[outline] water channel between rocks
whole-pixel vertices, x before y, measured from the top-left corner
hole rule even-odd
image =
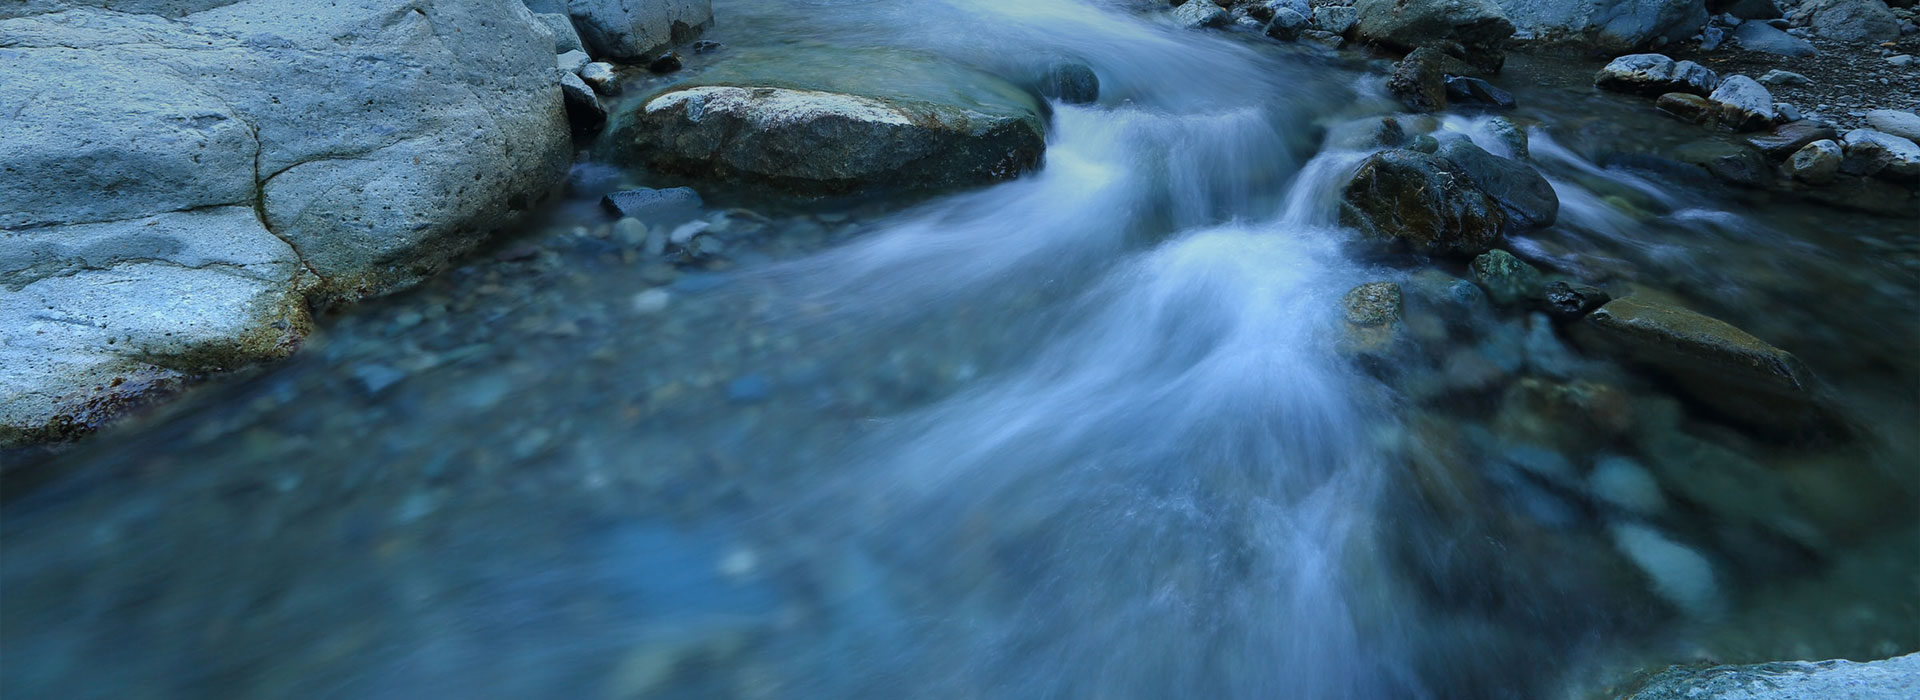
[[[597,198],[623,186],[678,184],[590,161],[576,166],[572,197],[526,232],[422,287],[338,314],[288,363],[199,388],[183,400],[33,468],[45,481],[8,497],[0,612],[9,685],[44,697],[1010,697],[1599,698],[1634,669],[1703,660],[1883,657],[1920,650],[1914,331],[1920,237],[1907,222],[1767,200],[1615,155],[1661,151],[1698,130],[1586,88],[1593,67],[1516,56],[1504,74],[1531,134],[1531,157],[1561,199],[1559,224],[1504,245],[1564,276],[1709,312],[1799,356],[1855,424],[1850,438],[1810,440],[1740,426],[1695,403],[1663,379],[1583,351],[1545,316],[1491,303],[1462,264],[1367,257],[1337,221],[1337,193],[1369,150],[1354,133],[1397,107],[1363,59],[1177,29],[1156,15],[1067,1],[877,2],[716,2],[718,53],[689,57],[690,72],[735,56],[909,47],[1003,76],[1030,73],[1058,55],[1083,59],[1101,78],[1098,104],[1052,105],[1045,167],[1011,182],[928,198],[794,203],[714,190],[700,215],[718,246],[697,258],[657,259],[614,231]],[[1350,288],[1380,280],[1405,289],[1404,339],[1357,357],[1341,309]],[[1406,118],[1410,129],[1506,149],[1479,117]],[[631,100],[677,78],[629,84]]]

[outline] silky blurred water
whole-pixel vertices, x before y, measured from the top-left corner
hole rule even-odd
[[[1394,109],[1365,60],[1275,44],[1257,36],[1179,30],[1154,7],[1059,0],[720,1],[712,56],[689,56],[688,75],[793,54],[909,50],[1021,82],[1063,57],[1087,62],[1102,81],[1097,105],[1052,105],[1045,167],[1009,183],[934,197],[797,204],[716,190],[703,213],[724,254],[663,264],[608,234],[597,196],[648,174],[581,165],[573,199],[524,236],[424,287],[342,313],[288,363],[211,385],[13,478],[0,529],[0,683],[8,697],[1115,697],[1484,698],[1597,697],[1636,669],[1686,661],[1886,656],[1920,649],[1915,530],[1914,232],[1882,219],[1747,199],[1716,184],[1608,164],[1610,153],[1650,149],[1685,128],[1615,102],[1519,83],[1533,160],[1560,193],[1560,224],[1507,245],[1575,279],[1683,301],[1800,354],[1860,425],[1854,440],[1808,443],[1734,427],[1677,398],[1662,382],[1562,343],[1544,318],[1488,304],[1459,263],[1376,258],[1337,225],[1337,192],[1369,149],[1347,137]],[[1406,289],[1405,338],[1387,352],[1356,357],[1340,305],[1349,288],[1389,280]],[[1663,510],[1628,513],[1599,496],[1598,474],[1652,473]],[[1481,117],[1404,118],[1411,130],[1501,147]],[[887,81],[890,74],[853,61],[842,81]]]

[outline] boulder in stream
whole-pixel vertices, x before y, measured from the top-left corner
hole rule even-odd
[[[768,187],[800,196],[835,195],[878,190],[933,190],[1010,179],[1038,165],[1046,145],[1042,105],[1030,92],[992,75],[923,54],[893,50],[837,51],[791,49],[761,52],[741,49],[722,64],[699,70],[688,78],[634,104],[603,143],[613,160],[644,164],[656,171],[711,183]]]
[[[1374,154],[1364,161],[1342,194],[1341,221],[1370,237],[1397,241],[1417,252],[1429,254],[1475,255],[1490,249],[1499,239],[1508,223],[1503,208],[1450,164],[1437,156],[1397,148]]]
[[[1388,91],[1396,97],[1411,111],[1418,113],[1443,112],[1448,106],[1447,74],[1463,72],[1466,68],[1459,60],[1431,47],[1423,47],[1413,51],[1397,63],[1387,83]]]
[[[1098,77],[1089,65],[1083,62],[1062,60],[1052,63],[1045,69],[1037,91],[1042,95],[1069,104],[1089,104],[1098,100],[1100,86]]]
[[[1623,700],[1693,700],[1699,698],[1713,698],[1717,700],[1909,700],[1920,695],[1920,654],[1909,655],[1864,663],[1845,660],[1811,662],[1799,661],[1705,667],[1675,666],[1645,681]]]
[[[948,104],[900,101],[856,95],[775,87],[710,85],[678,88],[647,100],[623,143],[656,169],[699,178],[758,183],[801,193],[820,194],[846,193],[874,186],[919,189],[975,184],[1010,178],[1037,165],[1044,148],[1044,128],[1036,109],[1024,108],[986,112]]]
[[[1489,196],[1505,210],[1510,227],[1509,233],[1520,230],[1543,228],[1556,222],[1559,206],[1558,197],[1550,182],[1526,162],[1494,155],[1465,139],[1456,139],[1441,145],[1436,154],[1446,161],[1475,187]]]

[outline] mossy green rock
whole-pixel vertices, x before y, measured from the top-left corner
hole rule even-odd
[[[1364,161],[1344,192],[1341,210],[1342,224],[1357,228],[1371,237],[1398,241],[1419,253],[1473,255],[1485,252],[1498,242],[1508,218],[1499,205],[1448,162],[1436,156],[1411,150],[1395,149],[1374,154]]]

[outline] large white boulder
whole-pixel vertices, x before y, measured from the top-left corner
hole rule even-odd
[[[0,10],[0,115],[0,169],[0,305],[0,443],[57,433],[157,378],[215,370],[287,353],[307,328],[307,303],[348,300],[415,282],[551,194],[572,155],[554,71],[552,34],[517,2],[447,0],[426,4],[395,0],[31,0]]]

